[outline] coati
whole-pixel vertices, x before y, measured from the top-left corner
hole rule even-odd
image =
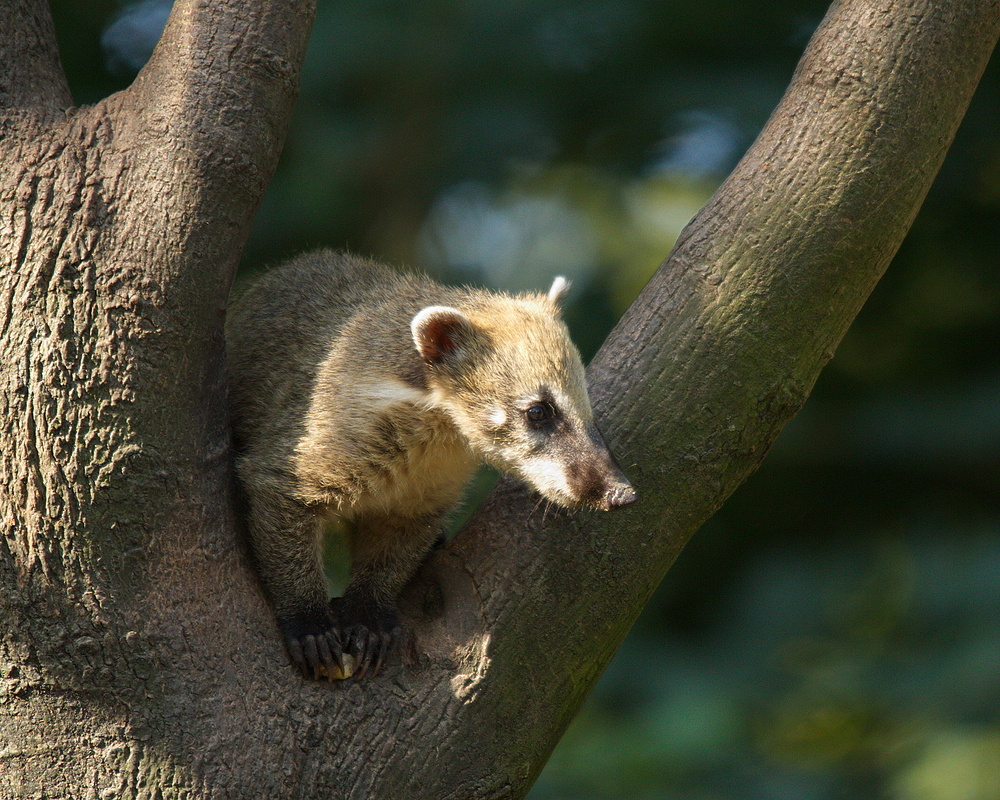
[[[395,598],[442,536],[442,520],[453,508],[477,464],[483,460],[514,476],[560,506],[611,509],[636,500],[635,491],[615,463],[593,422],[580,356],[570,340],[558,309],[569,284],[557,277],[548,294],[508,295],[440,285],[425,277],[402,274],[377,263],[331,250],[307,253],[267,273],[231,306],[225,328],[238,473],[247,503],[247,529],[257,569],[293,662],[306,677],[331,679],[378,672],[400,631]],[[346,522],[351,558],[351,576],[342,597],[330,603],[320,562],[321,530],[324,517]]]

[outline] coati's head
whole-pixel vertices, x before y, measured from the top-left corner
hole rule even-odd
[[[581,359],[560,316],[560,304],[569,286],[560,276],[547,294],[511,296],[472,291],[462,296],[461,309],[448,306],[430,306],[417,313],[410,322],[413,341],[423,361],[435,405],[444,409],[478,455],[495,467],[524,481],[550,500],[566,507],[587,506],[606,510],[633,502],[638,496],[613,459],[593,421]]]

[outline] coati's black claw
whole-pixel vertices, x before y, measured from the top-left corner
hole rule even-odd
[[[337,610],[343,659],[350,655],[354,665],[352,677],[359,680],[378,675],[391,654],[401,633],[402,628],[394,611],[383,610],[374,612],[369,608],[351,608],[334,601],[334,606]]]
[[[368,668],[367,654],[368,630],[362,626],[353,626],[345,632],[346,634],[345,648],[347,653],[353,657],[355,666],[353,675],[354,679],[362,679],[367,674]]]
[[[317,639],[317,645],[319,661],[324,665],[327,679],[329,681],[333,681],[336,675],[343,675],[343,667],[338,638],[335,631],[330,631]]]
[[[293,661],[306,679],[331,681],[344,677],[344,671],[341,650],[336,632],[332,630],[318,635],[306,635],[298,639],[286,639],[286,644]]]
[[[291,660],[306,679],[319,680],[325,676],[328,681],[343,677],[344,673],[341,643],[331,614],[327,611],[300,614],[278,621]]]
[[[286,638],[285,643],[290,656],[293,663],[300,672],[306,675],[307,671],[307,665],[302,646],[298,639],[290,639]]]
[[[394,628],[394,630],[384,633],[377,634],[377,645],[370,657],[372,664],[371,670],[373,675],[377,675],[381,670],[386,660],[395,647],[399,637],[398,635],[402,628]]]
[[[367,676],[374,677],[380,673],[395,646],[401,628],[397,626],[388,630],[375,629],[371,630],[361,625],[353,625],[349,632],[345,652],[351,655],[355,661],[355,669],[353,677],[359,680],[363,679]]]
[[[309,635],[305,637],[302,646],[307,667],[311,667],[312,678],[318,680],[320,669],[320,661],[316,636]]]

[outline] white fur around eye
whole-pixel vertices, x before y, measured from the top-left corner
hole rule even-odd
[[[501,427],[506,422],[507,418],[506,411],[501,407],[497,406],[490,409],[487,419],[488,423],[493,427]]]
[[[524,476],[528,483],[550,499],[565,498],[573,498],[573,493],[569,486],[565,466],[557,460],[541,457],[534,457],[526,460],[523,467]]]

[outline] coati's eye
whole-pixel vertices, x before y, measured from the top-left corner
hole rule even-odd
[[[530,422],[541,422],[548,418],[548,412],[545,406],[541,405],[535,405],[526,410],[526,415]]]
[[[551,404],[543,402],[537,403],[527,408],[524,413],[526,419],[533,427],[543,427],[552,422],[555,416],[555,409]]]

